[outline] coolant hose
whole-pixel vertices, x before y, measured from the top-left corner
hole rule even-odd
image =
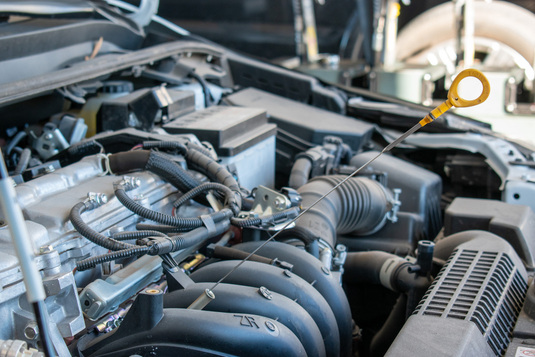
[[[391,286],[390,279],[390,274],[403,264],[409,264],[409,263],[396,255],[381,251],[367,251],[365,252],[352,252],[347,254],[345,263],[344,264],[344,273],[343,277],[345,281],[355,283],[382,284],[381,273],[386,271],[385,263],[394,267],[390,271],[388,278],[388,282],[383,283]]]
[[[115,251],[137,247],[134,245],[130,244],[113,239],[93,230],[89,225],[85,223],[81,216],[84,212],[95,208],[95,204],[90,202],[78,202],[71,210],[70,215],[70,219],[75,229],[83,236],[92,242],[109,250]]]
[[[414,298],[418,302],[431,283],[430,279],[426,276],[420,276],[417,271],[412,269],[415,265],[396,255],[381,251],[367,251],[365,252],[356,252],[348,253],[344,265],[344,271],[343,280],[349,283],[358,283],[379,284],[393,291],[413,293],[409,296]],[[410,307],[415,307],[414,301],[411,301]]]
[[[375,357],[385,356],[384,355],[405,323],[407,317],[406,313],[407,295],[402,293],[398,298],[392,310],[387,319],[379,331],[375,335],[372,340],[370,346],[370,356]]]
[[[312,167],[312,163],[310,159],[306,157],[299,157],[294,163],[292,167],[289,179],[289,186],[292,188],[297,189],[306,184],[308,181]]]
[[[286,229],[279,233],[277,238],[279,241],[283,241],[286,239],[296,239],[301,241],[304,243],[306,251],[315,257],[319,259],[319,248],[318,237],[311,235],[311,232],[299,226],[290,229]]]
[[[382,356],[394,340],[408,317],[416,307],[431,284],[431,279],[424,275],[420,275],[415,271],[411,269],[414,265],[401,257],[381,251],[368,251],[366,252],[356,252],[348,253],[345,262],[343,280],[348,283],[358,283],[379,284],[391,290],[401,293],[388,318],[381,328],[373,338],[370,349],[372,356]]]
[[[391,202],[392,196],[380,183],[367,178],[351,178],[306,213],[296,222],[296,226],[309,230],[312,235],[320,237],[334,248],[337,234],[352,233],[356,235],[365,235],[370,234],[382,228],[386,220],[386,216],[392,206]],[[302,206],[305,208],[311,205],[346,177],[341,175],[317,176],[298,190],[302,197]]]

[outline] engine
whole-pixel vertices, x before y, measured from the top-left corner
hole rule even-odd
[[[215,46],[185,42],[165,47],[172,55],[161,55],[87,81],[78,81],[59,93],[59,104],[41,108],[47,120],[28,120],[29,124],[5,129],[4,152],[46,292],[47,326],[58,356],[300,356],[513,355],[518,348],[532,348],[535,295],[531,281],[535,260],[532,166],[532,159],[506,140],[462,131],[417,134],[391,154],[382,155],[361,170],[396,134],[396,127],[382,128],[376,104],[372,112],[356,94],[328,88],[311,78],[228,53]],[[24,282],[7,220],[0,227],[0,335],[2,356],[41,356],[41,336],[31,306],[26,299]],[[29,98],[18,107],[27,116],[36,99]]]

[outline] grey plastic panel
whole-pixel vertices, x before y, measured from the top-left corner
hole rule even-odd
[[[459,245],[451,255],[409,320],[404,326],[386,355],[437,356],[500,356],[504,354],[511,340],[513,329],[523,305],[527,288],[527,273],[521,261],[510,245],[504,240],[490,233],[481,231],[479,236]],[[465,236],[470,239],[476,231],[471,231]]]

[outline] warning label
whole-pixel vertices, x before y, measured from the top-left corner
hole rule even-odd
[[[515,357],[535,357],[535,348],[525,347],[519,346],[516,351]]]

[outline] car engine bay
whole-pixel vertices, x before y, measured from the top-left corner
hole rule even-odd
[[[533,151],[493,133],[487,126],[451,113],[410,137],[389,153],[369,161],[427,113],[423,108],[359,90],[329,86],[312,77],[254,60],[210,43],[190,39],[172,40],[162,28],[143,34],[127,21],[57,19],[48,29],[65,38],[65,51],[81,46],[90,59],[41,50],[49,59],[38,69],[33,67],[45,56],[12,54],[1,59],[6,73],[17,64],[28,72],[4,78],[0,86],[2,149],[32,243],[46,293],[47,327],[58,356],[334,356],[515,356],[519,349],[535,350],[535,289],[532,281],[535,264],[535,171]],[[43,356],[41,341],[7,220],[0,213],[0,356]],[[44,48],[50,35],[31,31],[43,19],[22,20],[20,36]],[[79,39],[99,21],[108,25],[99,41]],[[342,180],[368,162],[369,166],[337,187]]]

